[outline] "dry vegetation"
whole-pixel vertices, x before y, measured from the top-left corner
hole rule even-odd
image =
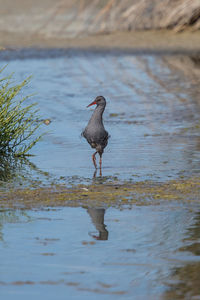
[[[200,30],[200,1],[198,0],[140,0],[126,0],[122,1],[118,0],[73,0],[61,0],[57,1],[49,0],[42,1],[36,0],[25,1],[21,0],[14,2],[10,0],[6,1],[0,0],[0,4],[2,8],[0,14],[0,32],[27,34],[39,35],[46,38],[69,37],[84,36],[92,34],[120,31],[159,29],[172,29],[176,31],[181,31],[189,27],[193,30]]]

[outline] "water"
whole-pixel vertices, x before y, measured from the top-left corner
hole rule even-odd
[[[91,156],[93,151],[81,135],[93,111],[85,107],[98,95],[104,95],[108,101],[104,117],[106,128],[111,136],[103,157],[103,176],[116,176],[121,180],[130,180],[133,176],[135,180],[144,180],[148,179],[161,181],[185,175],[199,174],[199,127],[195,129],[195,125],[199,125],[199,104],[198,100],[199,84],[192,79],[183,76],[178,68],[174,70],[174,66],[177,61],[185,67],[184,72],[190,72],[191,67],[186,57],[175,57],[135,56],[128,53],[115,54],[110,53],[80,52],[71,52],[35,50],[27,50],[25,51],[12,51],[2,52],[1,62],[2,66],[9,64],[3,74],[9,74],[15,70],[14,79],[20,82],[28,76],[33,75],[31,82],[27,87],[23,94],[36,94],[31,101],[38,102],[41,118],[48,118],[52,121],[49,126],[43,125],[42,132],[48,131],[42,142],[38,143],[31,152],[34,156],[29,161],[42,171],[47,172],[54,178],[64,178],[64,182],[69,182],[73,178],[79,178],[81,182],[92,178],[94,172]],[[45,180],[41,173],[36,176]],[[193,132],[186,130],[194,127]],[[35,174],[31,174],[34,179]]]
[[[104,95],[108,101],[104,117],[105,125],[111,136],[103,157],[103,180],[140,181],[149,180],[159,182],[199,175],[200,158],[199,151],[199,66],[193,64],[194,57],[172,56],[135,56],[130,53],[105,53],[88,51],[42,50],[32,49],[0,52],[0,66],[8,65],[3,74],[9,74],[15,70],[14,78],[18,83],[31,74],[33,75],[31,82],[25,89],[24,94],[38,93],[31,101],[37,101],[42,119],[50,118],[51,122],[49,126],[43,125],[41,132],[48,131],[44,138],[30,151],[35,155],[26,161],[5,162],[1,177],[1,190],[48,185],[52,183],[76,184],[80,182],[90,184],[93,179],[94,170],[91,158],[93,151],[84,139],[80,136],[92,112],[85,107],[98,95]],[[200,207],[198,203],[170,201],[166,200],[146,205],[140,203],[121,209],[109,207],[104,203],[99,207],[59,207],[55,208],[45,207],[35,210],[6,210],[5,208],[0,211],[0,298],[5,300],[16,299],[109,299],[194,299],[200,298],[199,285],[200,257],[199,238]]]
[[[193,280],[190,276],[184,275],[184,268],[189,268],[195,263],[198,270],[200,265],[200,257],[192,251],[192,247],[198,249],[196,243],[198,238],[199,216],[200,211],[188,206],[173,205],[168,205],[140,207],[136,206],[129,210],[121,211],[111,208],[107,210],[102,209],[64,208],[52,210],[1,213],[0,218],[3,228],[1,238],[1,274],[0,278],[1,288],[0,294],[2,299],[14,299],[38,298],[54,299],[58,293],[60,299],[72,298],[85,299],[99,299],[103,297],[107,299],[157,299],[161,297],[168,299],[168,291],[170,286],[175,287],[183,282],[191,294],[193,292],[190,285]],[[180,294],[184,292],[184,286],[178,290]],[[179,293],[174,290],[174,296]]]

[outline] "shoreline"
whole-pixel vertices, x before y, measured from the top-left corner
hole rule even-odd
[[[158,205],[167,201],[175,201],[186,204],[191,203],[195,204],[199,203],[199,189],[200,185],[198,177],[192,177],[187,179],[182,179],[172,180],[157,183],[150,181],[116,183],[116,182],[104,184],[102,189],[102,184],[97,182],[89,185],[80,184],[76,186],[70,187],[59,185],[54,185],[49,187],[25,188],[7,191],[0,191],[0,197],[1,203],[0,207],[3,209],[31,209],[45,207],[62,207],[67,206],[74,207],[81,206],[98,207],[103,205],[111,207],[123,208],[124,207],[133,205],[147,205],[156,204]]]
[[[122,51],[131,52],[137,54],[143,54],[147,53],[158,54],[187,54],[200,52],[200,32],[198,31],[193,32],[189,31],[177,33],[167,30],[151,31],[118,32],[107,34],[97,34],[89,36],[72,38],[45,38],[40,35],[32,34],[34,35],[28,35],[16,33],[0,32],[0,45],[2,50],[11,49],[29,48],[44,49],[74,49],[98,51]]]

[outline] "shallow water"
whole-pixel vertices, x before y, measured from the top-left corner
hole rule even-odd
[[[194,63],[194,57],[172,56],[135,56],[130,53],[104,53],[91,51],[37,50],[31,49],[0,52],[0,62],[2,66],[9,63],[3,75],[16,71],[14,77],[19,82],[32,73],[33,77],[23,94],[37,93],[32,100],[38,102],[42,118],[52,120],[49,126],[43,125],[41,132],[48,131],[45,137],[32,150],[33,156],[26,161],[4,162],[1,171],[1,189],[8,190],[18,187],[47,185],[58,182],[69,185],[79,183],[92,183],[94,170],[91,159],[93,151],[84,139],[80,136],[92,112],[85,107],[98,95],[103,94],[108,101],[104,116],[105,126],[111,135],[108,145],[103,156],[103,176],[100,183],[108,181],[141,181],[148,180],[162,182],[179,177],[199,176],[200,167],[199,142],[199,66]],[[108,208],[103,202],[101,207],[55,208],[43,208],[36,210],[0,210],[0,217],[0,298],[5,299],[58,299],[115,299],[196,299],[200,296],[199,287],[200,256],[199,239],[200,205],[190,203],[186,204],[166,200],[152,205],[133,205],[123,209]]]
[[[14,79],[21,81],[30,75],[34,75],[31,82],[24,93],[29,94],[36,93],[32,101],[37,101],[40,112],[42,118],[48,118],[52,121],[48,127],[44,125],[42,131],[48,131],[42,142],[38,143],[30,153],[36,155],[28,160],[41,170],[28,176],[42,181],[49,180],[48,176],[54,178],[61,178],[66,183],[79,181],[83,182],[92,179],[94,170],[91,157],[93,150],[80,135],[88,121],[93,110],[85,108],[97,95],[104,95],[108,101],[104,116],[105,126],[111,136],[103,157],[103,177],[115,176],[121,180],[144,180],[148,179],[162,181],[180,176],[199,174],[199,93],[198,82],[193,78],[185,76],[186,71],[190,72],[191,67],[187,60],[191,61],[191,58],[181,56],[177,57],[135,56],[128,53],[97,53],[90,51],[73,53],[69,51],[25,50],[17,51],[7,51],[0,53],[1,65],[9,64],[3,74],[8,74],[15,70]],[[175,67],[177,62],[185,67],[184,72]]]
[[[1,251],[0,294],[2,299],[17,299],[35,299],[35,297],[53,299],[59,294],[59,299],[99,299],[103,297],[107,299],[158,299],[162,298],[166,299],[179,299],[178,295],[184,295],[184,291],[187,290],[188,295],[197,295],[198,285],[198,274],[200,266],[200,259],[199,252],[195,253],[195,249],[199,251],[199,217],[200,209],[173,204],[169,205],[133,207],[129,210],[108,209],[64,208],[52,210],[15,212],[1,212],[0,219],[2,228],[0,247]],[[184,269],[190,268],[196,264],[196,273],[185,274]],[[175,289],[171,298],[170,293],[170,287]]]

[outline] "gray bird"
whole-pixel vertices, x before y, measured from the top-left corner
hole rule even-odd
[[[102,155],[104,151],[104,149],[107,145],[109,136],[108,132],[104,128],[102,116],[105,109],[106,103],[106,99],[102,96],[98,96],[92,103],[87,106],[88,107],[89,107],[96,104],[97,105],[85,129],[82,133],[82,134],[90,145],[91,147],[96,149],[96,151],[92,156],[93,163],[96,169],[97,169],[96,159],[95,155],[99,152],[100,159],[100,163],[99,161],[100,166],[100,170],[101,172],[102,160]]]

